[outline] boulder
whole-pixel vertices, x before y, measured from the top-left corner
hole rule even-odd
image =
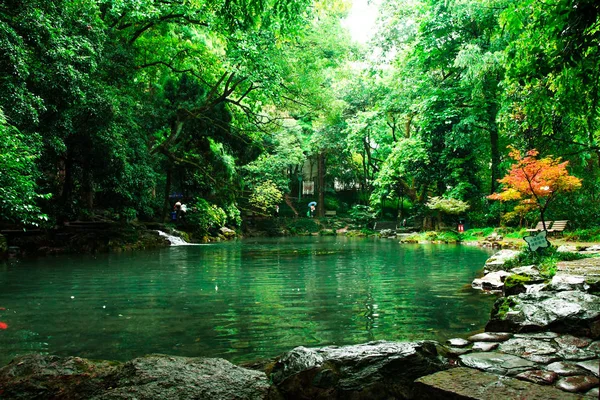
[[[498,271],[487,273],[483,278],[474,279],[471,286],[475,289],[495,291],[501,291],[504,285],[504,281],[506,277],[511,275],[510,273],[502,270]]]
[[[448,368],[446,364],[439,360],[435,342],[427,341],[412,343],[406,342],[402,343],[379,341],[360,345],[316,348],[298,347],[283,355],[274,365],[270,378],[285,398],[298,399],[323,399],[338,398],[367,399],[410,398],[414,385],[414,379]]]
[[[0,387],[2,399],[29,399],[33,398],[88,399],[98,400],[119,399],[261,399],[276,398],[276,393],[272,389],[264,373],[238,367],[223,359],[175,357],[162,355],[154,355],[137,358],[123,364],[104,361],[97,362],[74,357],[62,358],[54,356],[29,355],[15,360],[0,370]]]
[[[589,337],[595,339],[600,337],[600,297],[579,291],[564,291],[559,293],[551,292],[525,293],[498,299],[495,303],[491,314],[491,318],[485,329],[490,332],[500,331],[505,332],[530,332],[551,331],[563,333],[570,333],[577,336]]]
[[[229,228],[225,227],[221,227],[219,231],[221,235],[225,237],[226,239],[230,239],[236,236],[236,232],[233,230]]]
[[[506,261],[510,259],[514,258],[521,252],[514,250],[503,249],[496,253],[486,261],[485,266],[485,270],[490,272],[502,270]]]
[[[580,396],[561,391],[552,386],[545,386],[507,377],[466,368],[456,368],[420,378],[415,383],[415,399],[440,400],[479,400],[502,399],[508,400],[512,399],[543,400],[570,400],[581,399]]]

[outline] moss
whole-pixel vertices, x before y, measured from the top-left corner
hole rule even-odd
[[[515,274],[508,276],[504,282],[505,287],[510,288],[527,284],[527,283],[531,282],[531,278],[528,276],[516,274]]]
[[[510,310],[518,304],[510,297],[502,297],[504,298],[500,298],[494,306],[495,316],[500,319],[505,319],[506,315]]]

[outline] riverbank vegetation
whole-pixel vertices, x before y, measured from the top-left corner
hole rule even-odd
[[[424,230],[453,228],[462,221],[466,228],[507,226],[518,231],[542,219],[569,220],[569,229],[581,239],[597,239],[600,181],[600,79],[600,5],[592,0],[536,2],[530,0],[440,1],[380,1],[376,34],[368,42],[356,42],[342,23],[352,4],[341,0],[128,1],[105,0],[7,1],[0,4],[0,220],[6,229],[61,226],[68,221],[168,222],[176,200],[187,204],[186,222],[205,232],[225,226],[238,229],[250,214],[272,217],[278,204],[282,216],[306,217],[308,201],[317,201],[316,216],[348,216],[367,225],[378,219]],[[531,159],[563,168],[559,175],[569,177],[566,185],[556,185],[558,174],[549,177],[534,171],[527,178],[534,188],[526,201],[509,191],[511,170]],[[297,232],[315,230],[298,223]],[[493,201],[495,193],[505,193],[500,202]]]

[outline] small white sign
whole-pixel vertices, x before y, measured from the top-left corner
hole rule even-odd
[[[539,248],[546,248],[550,246],[550,242],[547,239],[547,231],[543,230],[534,236],[528,236],[524,237],[524,239],[528,245],[528,246],[531,251],[535,251]]]

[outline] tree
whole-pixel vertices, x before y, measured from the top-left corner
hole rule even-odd
[[[509,155],[516,162],[505,177],[498,181],[504,185],[503,192],[493,194],[487,197],[493,200],[507,201],[518,200],[525,205],[535,204],[540,213],[540,218],[546,230],[544,215],[550,203],[561,193],[573,191],[581,187],[581,180],[574,176],[569,175],[567,169],[568,161],[561,162],[561,157],[555,158],[549,156],[538,159],[538,151],[534,149],[527,152],[524,157],[516,148],[511,148]]]
[[[0,177],[0,219],[36,226],[42,221],[47,220],[47,216],[41,212],[35,201],[39,198],[46,198],[49,196],[39,194],[39,189],[36,181],[40,175],[34,161],[39,157],[40,139],[38,135],[27,136],[22,134],[8,124],[0,108],[0,169],[2,173]]]

